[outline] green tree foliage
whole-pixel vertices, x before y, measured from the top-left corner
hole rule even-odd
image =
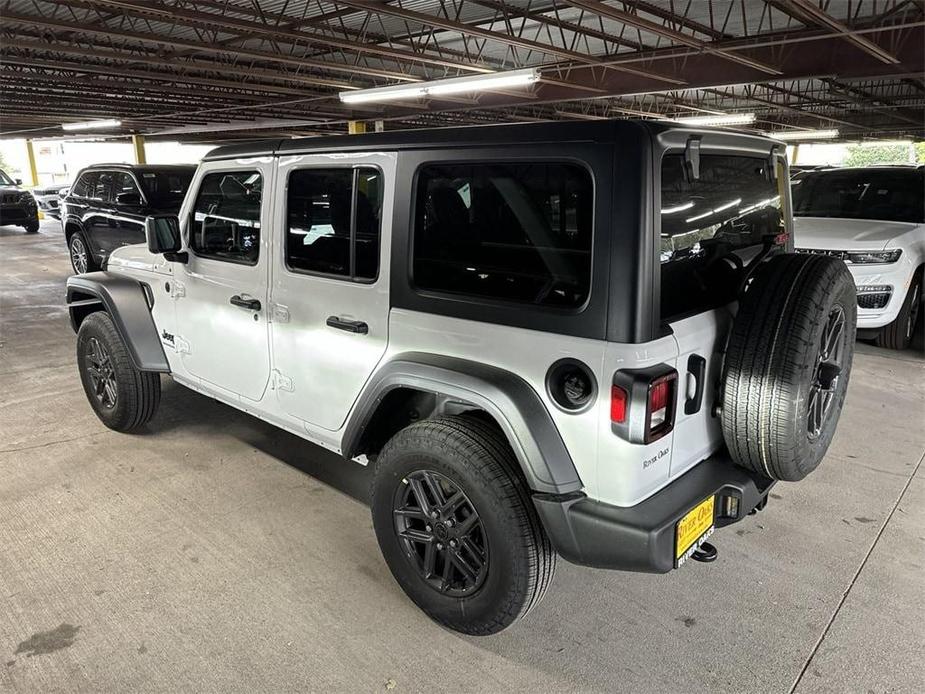
[[[844,166],[863,166],[879,164],[899,164],[908,163],[908,145],[864,146],[856,145],[849,148],[848,155]]]
[[[925,164],[925,141],[921,141],[914,144],[916,162],[921,164]]]

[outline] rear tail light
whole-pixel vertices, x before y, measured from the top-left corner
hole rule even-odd
[[[649,390],[647,414],[649,424],[648,428],[649,440],[653,440],[668,432],[663,430],[671,425],[674,388],[677,380],[677,374],[673,373],[661,377],[650,385]]]
[[[677,371],[668,365],[660,364],[646,369],[623,369],[614,374],[611,396],[611,420],[613,432],[632,443],[648,444],[666,435],[673,429],[677,396]]]
[[[627,406],[628,395],[626,390],[619,386],[613,385],[611,391],[611,422],[618,424],[622,424],[626,422]]]

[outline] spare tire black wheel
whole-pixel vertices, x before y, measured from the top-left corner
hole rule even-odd
[[[740,466],[776,480],[800,481],[819,465],[833,437],[845,397],[853,357],[856,328],[856,287],[843,261],[820,255],[782,254],[764,263],[742,297],[727,346],[721,390],[723,436],[733,459]]]

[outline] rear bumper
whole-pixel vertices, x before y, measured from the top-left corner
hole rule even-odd
[[[548,535],[559,555],[571,562],[592,567],[664,574],[675,566],[675,524],[688,512],[709,496],[716,495],[714,520],[717,528],[737,522],[764,501],[775,481],[751,473],[735,465],[723,454],[704,461],[646,500],[632,507],[616,507],[589,499],[583,495],[563,497],[539,494],[532,498]],[[739,500],[735,516],[724,516],[724,496]]]

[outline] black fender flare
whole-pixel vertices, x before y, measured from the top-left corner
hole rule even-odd
[[[549,494],[570,494],[584,487],[559,432],[546,407],[534,389],[520,376],[500,368],[464,359],[425,353],[409,352],[397,355],[377,370],[365,387],[352,410],[344,431],[341,448],[345,457],[352,458],[357,452],[364,431],[387,393],[398,388],[407,388],[435,394],[470,404],[487,412],[498,422],[509,442],[532,490]]]
[[[98,305],[110,315],[116,328],[124,342],[134,365],[138,370],[169,373],[170,368],[151,314],[148,295],[142,282],[134,279],[102,271],[72,276],[67,279],[67,301],[72,329],[77,332],[84,317]]]

